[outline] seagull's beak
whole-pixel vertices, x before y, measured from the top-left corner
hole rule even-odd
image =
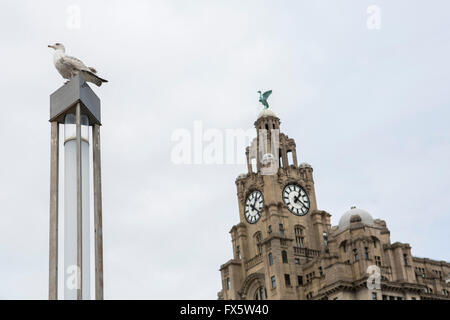
[[[53,45],[48,45],[49,48],[51,48],[55,49],[55,46]]]

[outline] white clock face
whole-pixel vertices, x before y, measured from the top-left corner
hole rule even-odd
[[[298,185],[294,184],[289,184],[284,188],[282,197],[285,204],[291,212],[295,215],[300,216],[305,216],[308,212],[310,207],[310,203],[309,198],[307,194],[303,188]]]
[[[256,190],[256,191],[251,192],[248,196],[245,203],[245,208],[244,213],[245,217],[248,222],[248,223],[253,224],[255,223],[261,218],[264,201],[263,196],[261,192]]]

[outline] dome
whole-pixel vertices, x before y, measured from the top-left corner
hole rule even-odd
[[[339,230],[343,230],[348,227],[349,227],[351,222],[357,222],[359,219],[361,223],[368,225],[374,225],[374,222],[372,216],[366,211],[365,210],[354,207],[352,207],[349,211],[345,212],[339,221]]]
[[[262,117],[269,117],[269,116],[277,118],[277,117],[274,113],[274,112],[269,109],[263,109],[258,116],[258,119]]]

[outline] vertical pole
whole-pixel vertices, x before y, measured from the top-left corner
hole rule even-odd
[[[50,170],[50,209],[49,246],[49,300],[58,300],[58,207],[59,185],[59,125],[57,121],[51,121],[51,147]]]
[[[78,275],[77,282],[78,286],[77,297],[78,300],[82,300],[82,235],[82,168],[81,145],[81,106],[79,101],[76,107],[76,152],[77,174],[77,267],[78,265],[77,274]]]
[[[102,197],[101,174],[101,165],[100,142],[100,126],[96,123],[93,127],[93,175],[94,181],[93,185],[94,189],[94,213],[95,235],[95,296],[96,300],[103,300],[103,252],[102,229]]]

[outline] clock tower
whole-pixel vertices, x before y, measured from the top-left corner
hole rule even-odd
[[[330,228],[330,214],[317,208],[312,167],[305,163],[298,165],[296,145],[294,140],[280,132],[280,120],[270,109],[263,109],[254,124],[257,131],[257,136],[251,145],[246,150],[248,173],[240,175],[236,180],[237,194],[240,217],[240,222],[230,230],[234,255],[233,259],[221,266],[223,289],[219,294],[219,298],[226,299],[304,299],[304,294],[296,284],[302,280],[302,266],[327,251],[327,239]]]
[[[373,218],[369,212],[353,206],[341,216],[338,226],[330,226],[330,214],[317,208],[312,166],[306,163],[299,164],[295,141],[280,131],[280,120],[270,109],[263,109],[254,124],[258,135],[246,150],[248,173],[237,176],[236,183],[240,222],[231,228],[233,258],[221,266],[222,290],[218,293],[219,299],[235,300],[286,299],[305,300],[422,300],[429,299],[450,300],[450,263],[412,256],[410,244],[397,242],[391,243],[389,230],[385,221]],[[266,102],[270,91],[261,95],[260,101]]]

